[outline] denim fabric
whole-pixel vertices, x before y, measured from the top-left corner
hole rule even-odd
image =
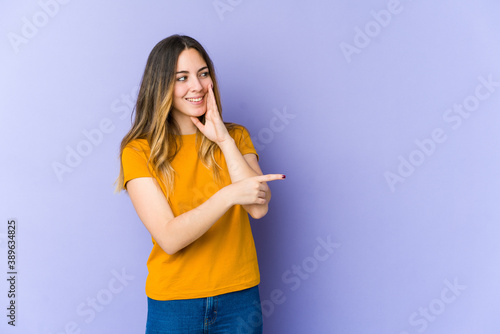
[[[252,288],[211,297],[181,300],[159,301],[148,298],[148,313],[146,329],[146,334],[180,333],[207,334],[223,333],[246,334],[262,334],[262,313],[258,285]]]

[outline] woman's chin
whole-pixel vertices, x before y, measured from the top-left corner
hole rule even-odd
[[[203,116],[206,112],[206,110],[200,110],[196,111],[193,111],[192,114],[193,117],[199,117]]]
[[[182,110],[176,109],[174,109],[174,113],[178,114],[178,116],[183,117],[187,117],[185,116],[192,117],[199,117],[203,116],[206,112],[206,108],[187,108]]]

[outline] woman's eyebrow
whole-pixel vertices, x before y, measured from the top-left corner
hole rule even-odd
[[[197,71],[199,72],[202,71],[209,68],[207,67],[209,66],[205,66],[201,68]],[[185,73],[189,73],[189,71],[180,71],[176,72],[176,74]]]

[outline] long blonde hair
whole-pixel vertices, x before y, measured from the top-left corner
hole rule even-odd
[[[180,130],[171,113],[172,109],[175,74],[179,55],[182,51],[192,48],[198,51],[207,64],[213,84],[214,93],[219,113],[221,113],[220,97],[213,64],[207,53],[200,43],[188,36],[172,35],[159,42],[153,49],[148,58],[135,107],[135,117],[131,128],[122,141],[120,147],[120,161],[125,147],[132,141],[136,139],[146,139],[151,150],[148,162],[165,187],[168,197],[173,194],[175,169],[170,165],[182,145],[176,138],[181,138]],[[197,129],[196,140],[199,144],[198,155],[203,164],[212,170],[215,182],[220,180],[220,168],[215,159],[215,152],[220,148]],[[115,182],[116,186],[115,192],[119,192],[125,189],[123,184],[124,180],[123,166],[120,162],[120,174]],[[229,131],[235,127],[233,123],[224,123]],[[204,125],[205,116],[203,115],[198,118]]]

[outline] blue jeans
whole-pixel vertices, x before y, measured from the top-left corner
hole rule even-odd
[[[154,300],[148,297],[148,312],[146,330],[146,334],[182,333],[205,334],[225,333],[244,334],[262,334],[262,313],[258,285],[252,288],[211,297],[191,299],[162,301]]]

